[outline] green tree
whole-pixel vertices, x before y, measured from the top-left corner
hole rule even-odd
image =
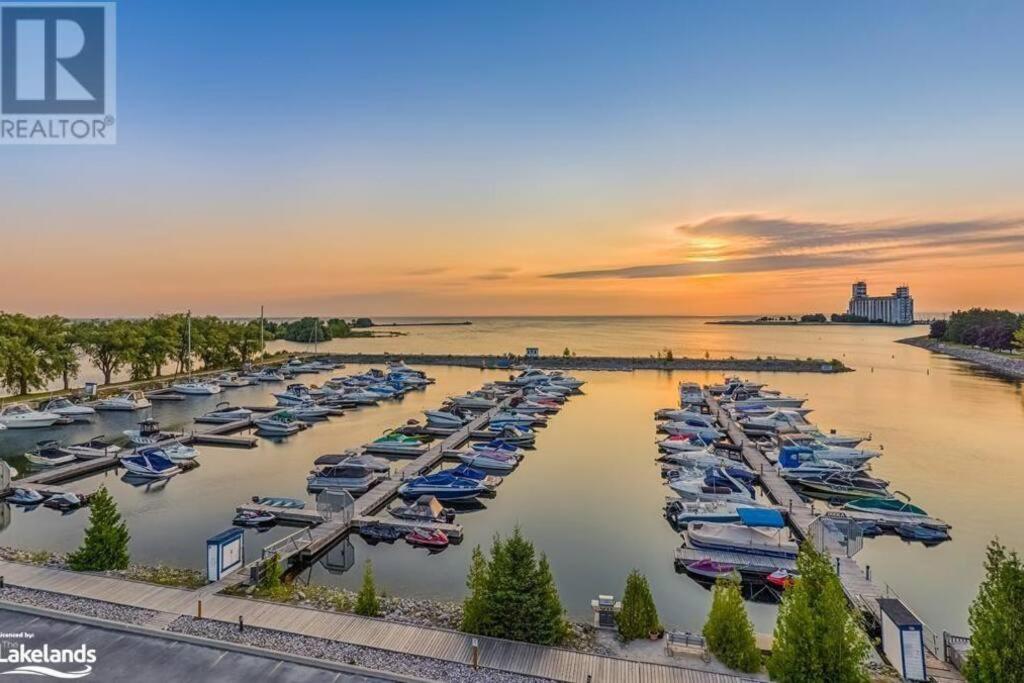
[[[375,617],[380,615],[380,606],[374,579],[371,562],[366,560],[361,588],[358,594],[354,610],[355,613],[362,616]]]
[[[8,314],[0,313],[0,381],[10,389],[20,395],[26,394],[31,390],[44,389],[49,381],[56,378],[57,372],[53,359],[53,341],[46,336],[47,330],[39,321],[21,314]]]
[[[622,638],[626,641],[643,638],[647,638],[649,634],[661,631],[661,626],[656,608],[647,578],[634,568],[627,578],[622,604],[622,608],[616,619],[619,633]]]
[[[90,519],[82,546],[68,556],[68,565],[73,569],[79,571],[101,571],[125,569],[129,563],[129,553],[128,546],[130,538],[126,525],[118,511],[116,503],[107,491],[105,487],[101,487],[90,501]]]
[[[495,535],[489,559],[483,558],[483,553],[475,553],[467,581],[471,591],[469,598],[470,615],[463,625],[468,632],[548,645],[557,644],[564,639],[568,631],[563,610],[548,561],[543,554],[538,558],[533,544],[526,540],[518,527],[506,541]]]
[[[41,364],[45,375],[50,378],[61,377],[64,390],[69,390],[72,378],[76,377],[80,366],[78,351],[78,340],[79,325],[73,325],[67,320],[59,316],[52,315],[40,318],[35,321],[42,346],[43,346]]]
[[[1013,338],[1013,344],[1016,348],[1024,350],[1024,323],[1022,323],[1021,327],[1014,333]]]
[[[179,316],[160,315],[138,323],[137,328],[140,339],[130,361],[132,379],[140,380],[161,376],[164,365],[172,358],[177,358],[181,336],[181,320]]]
[[[85,353],[103,374],[105,384],[111,383],[113,374],[123,368],[136,354],[141,342],[141,335],[136,323],[125,320],[114,320],[106,322],[91,322],[82,326],[81,346]]]
[[[989,544],[985,563],[986,575],[970,608],[971,648],[965,671],[967,679],[972,683],[996,683],[1024,680],[1024,644],[1019,637],[1024,630],[1024,568],[1016,552],[1010,552],[996,540]]]
[[[703,630],[703,635],[707,642],[709,651],[728,667],[745,672],[755,672],[761,669],[761,657],[756,645],[754,630],[743,603],[738,576],[720,577],[713,589],[713,596],[711,609]]]
[[[798,580],[784,594],[776,624],[774,649],[768,661],[768,671],[773,681],[781,683],[816,683],[823,680],[832,683],[866,683],[869,679],[862,664],[869,647],[858,620],[849,608],[839,580],[827,558],[806,542],[801,547],[797,562]]]

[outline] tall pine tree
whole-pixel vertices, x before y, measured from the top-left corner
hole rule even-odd
[[[89,525],[86,530],[82,546],[68,556],[68,565],[73,569],[79,571],[102,571],[126,569],[130,561],[128,547],[130,536],[125,523],[119,513],[115,502],[105,487],[101,487],[90,501],[91,512]]]
[[[965,672],[970,683],[998,683],[1024,680],[1024,642],[1020,637],[1024,630],[1024,568],[1016,552],[1008,552],[996,539],[988,547],[985,564],[986,575],[970,608],[971,648]]]
[[[839,580],[827,558],[806,542],[801,547],[797,562],[798,580],[784,593],[776,625],[774,648],[767,667],[772,680],[781,683],[817,683],[824,680],[833,683],[865,683],[869,680],[863,665],[869,645],[856,618],[849,608]]]
[[[466,632],[482,634],[490,608],[488,601],[489,594],[487,584],[489,567],[485,556],[480,547],[476,546],[473,551],[470,568],[467,575],[466,584],[469,592],[463,602],[463,611],[461,629]]]
[[[375,617],[380,615],[379,599],[377,595],[371,562],[368,559],[365,564],[362,586],[358,594],[354,610],[356,614],[363,616]]]
[[[619,634],[625,641],[649,637],[650,634],[660,632],[661,626],[656,608],[647,578],[634,568],[627,578],[622,604],[622,609],[616,618]]]
[[[753,626],[747,614],[741,593],[738,576],[719,578],[713,590],[712,606],[703,630],[703,635],[707,643],[709,651],[728,667],[746,672],[755,672],[761,669],[761,655],[757,648]]]

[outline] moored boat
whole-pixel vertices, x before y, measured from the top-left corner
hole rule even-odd
[[[145,478],[163,478],[173,476],[181,471],[180,466],[173,462],[163,454],[160,448],[149,448],[130,456],[122,457],[120,461],[123,467],[132,475]]]
[[[57,441],[49,440],[40,442],[31,450],[23,455],[27,460],[35,465],[45,467],[49,467],[66,464],[74,461],[77,457],[65,448]]]
[[[448,537],[443,531],[436,529],[417,528],[405,535],[405,539],[411,544],[432,547],[446,547],[450,542]]]

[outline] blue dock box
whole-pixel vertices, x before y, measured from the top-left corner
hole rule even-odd
[[[239,528],[231,528],[212,537],[207,540],[207,568],[208,580],[212,582],[218,581],[223,577],[241,568],[244,563],[244,531]]]
[[[929,681],[926,670],[923,631],[923,625],[900,600],[889,598],[878,598],[881,615],[882,647],[885,656],[903,679],[911,681]]]

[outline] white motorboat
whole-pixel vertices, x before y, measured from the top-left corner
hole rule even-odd
[[[14,403],[3,407],[0,411],[0,424],[10,429],[44,428],[51,426],[63,418],[58,414],[33,410],[23,403]]]
[[[510,381],[517,386],[526,387],[541,384],[548,384],[551,380],[551,375],[542,370],[534,368],[528,368]]]
[[[252,385],[252,380],[246,377],[243,377],[237,373],[231,372],[223,373],[214,380],[215,383],[224,388],[238,388]]]
[[[668,486],[678,495],[685,500],[698,501],[724,501],[748,504],[755,500],[753,492],[744,484],[725,472],[721,472],[715,483],[709,483],[707,474],[702,472],[692,477],[681,477],[669,481]]]
[[[486,410],[497,406],[497,401],[492,398],[474,393],[467,393],[467,394],[450,398],[450,400],[456,407],[473,410]]]
[[[272,394],[277,400],[278,405],[287,406],[303,404],[314,399],[308,387],[300,383],[293,383],[287,387],[285,391]]]
[[[223,389],[218,383],[197,381],[188,381],[186,382],[176,383],[172,385],[172,389],[177,393],[189,395],[213,395],[221,393]]]
[[[424,412],[427,419],[428,425],[435,427],[459,429],[471,419],[457,411],[429,410]]]
[[[214,410],[205,414],[200,418],[195,418],[199,421],[219,423],[228,423],[252,418],[253,413],[251,410],[240,407],[233,407],[227,402],[218,403]]]
[[[806,398],[788,396],[771,394],[758,394],[758,395],[741,398],[734,398],[729,405],[738,409],[742,409],[757,406],[765,406],[779,408],[801,408],[806,401]]]
[[[169,477],[179,473],[182,469],[166,456],[160,448],[150,448],[136,454],[120,458],[121,465],[131,474],[139,477],[150,478],[160,478]]]
[[[692,382],[680,382],[678,386],[678,393],[681,406],[700,405],[705,402],[703,390],[699,384]]]
[[[289,408],[289,411],[296,419],[304,421],[315,420],[321,420],[329,417],[331,411],[330,408],[318,405],[312,401],[307,401]]]
[[[30,462],[38,466],[49,467],[65,464],[72,462],[76,459],[74,454],[65,449],[59,442],[50,440],[38,443],[36,447],[24,454],[25,458]]]
[[[303,424],[294,419],[288,412],[276,413],[268,417],[253,421],[258,432],[264,435],[273,436],[284,436],[293,434],[299,431],[303,428]]]
[[[363,493],[375,485],[382,479],[383,475],[370,468],[358,465],[343,463],[342,464],[326,466],[313,471],[307,478],[307,487],[309,491],[336,490],[343,490],[355,493]]]
[[[489,425],[491,429],[502,429],[508,426],[513,426],[523,428],[528,428],[539,422],[541,423],[546,422],[547,418],[537,415],[527,415],[519,414],[507,411],[500,411],[491,417],[489,421]]]
[[[458,458],[464,463],[472,467],[490,470],[506,472],[513,470],[519,464],[519,458],[505,451],[499,450],[484,451],[472,450],[458,452]]]
[[[709,444],[696,436],[682,435],[673,435],[656,442],[659,450],[665,453],[699,453],[709,451]]]
[[[687,527],[690,523],[701,522],[715,522],[719,523],[738,522],[740,518],[737,509],[743,504],[722,501],[708,502],[688,502],[680,500],[673,500],[667,503],[665,515],[669,521],[680,527]]]
[[[122,451],[121,447],[113,444],[101,438],[97,437],[85,442],[69,445],[64,448],[78,459],[92,459],[115,456]]]
[[[784,445],[774,451],[768,451],[764,454],[769,460],[773,460],[785,466],[784,462],[788,459],[805,460],[829,461],[853,467],[858,467],[881,455],[881,451],[876,451],[830,446],[815,442],[810,442],[797,445]]]
[[[659,459],[665,462],[691,469],[708,469],[716,467],[734,467],[741,468],[745,466],[740,463],[715,454],[708,449],[697,451],[674,451],[663,454]]]
[[[134,411],[149,408],[152,404],[142,391],[131,390],[125,391],[117,395],[99,400],[94,406],[96,410],[105,411]]]
[[[150,446],[160,442],[181,437],[183,434],[180,432],[167,432],[162,430],[158,421],[152,418],[139,422],[139,428],[134,430],[125,430],[122,432],[134,446]]]
[[[741,523],[691,522],[686,531],[686,543],[694,548],[770,556],[791,559],[796,558],[799,548],[786,529],[782,516],[778,511],[770,508],[741,507],[737,509]]]
[[[160,447],[164,455],[173,462],[181,462],[194,460],[199,456],[200,452],[198,448],[178,442],[176,442]]]
[[[692,412],[680,414],[670,420],[657,423],[657,429],[661,431],[668,431],[672,426],[681,427],[688,427],[702,429],[718,430],[719,425],[715,417]]]
[[[56,414],[62,417],[70,418],[76,422],[90,422],[96,412],[94,408],[74,403],[66,397],[51,399],[45,406],[43,411]]]
[[[676,421],[659,424],[659,430],[672,435],[688,437],[695,437],[707,442],[715,441],[723,437],[723,433],[717,429],[696,425],[691,425],[686,422]]]
[[[676,409],[666,408],[660,409],[655,412],[655,420],[661,420],[674,421],[683,420],[689,417],[696,416],[703,416],[699,409],[692,406],[687,406],[689,407]]]
[[[427,447],[422,439],[392,431],[363,446],[366,452],[399,455],[419,455],[426,451]]]
[[[261,382],[277,382],[286,381],[284,375],[275,369],[270,367],[267,367],[250,376]]]

